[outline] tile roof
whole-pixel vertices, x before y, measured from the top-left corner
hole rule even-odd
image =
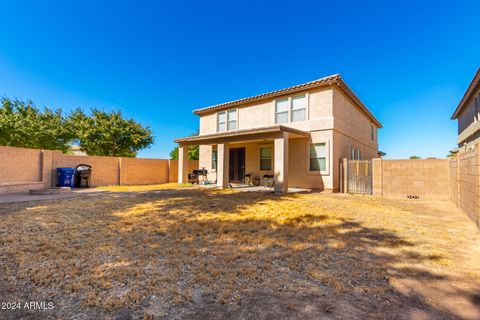
[[[458,118],[458,117],[466,106],[476,91],[476,90],[480,88],[480,68],[479,68],[476,73],[465,93],[456,109],[453,114],[451,118],[453,120]]]
[[[273,133],[284,132],[288,132],[297,135],[304,136],[308,136],[309,133],[301,130],[281,125],[272,125],[274,126],[258,127],[253,128],[238,130],[217,132],[212,134],[192,136],[181,138],[175,139],[175,143],[190,142],[195,142],[209,140],[217,138],[232,137],[240,137],[250,135],[266,134]]]
[[[193,113],[199,115],[221,110],[251,102],[258,101],[264,99],[281,96],[287,94],[293,93],[309,89],[332,85],[335,85],[339,88],[356,103],[359,108],[381,129],[382,125],[353,92],[343,80],[339,74],[335,74],[326,77],[282,89],[269,92],[223,103],[215,105],[194,110]]]

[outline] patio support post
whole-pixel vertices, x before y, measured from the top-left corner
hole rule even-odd
[[[284,132],[280,137],[274,139],[274,187],[275,193],[286,193],[288,190],[288,133]]]
[[[219,143],[217,146],[217,187],[222,188],[226,188],[229,183],[229,147],[228,143]]]
[[[178,152],[178,183],[187,183],[188,181],[188,146],[184,145],[179,145]]]

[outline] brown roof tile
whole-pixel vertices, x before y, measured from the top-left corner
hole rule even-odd
[[[461,100],[459,104],[453,114],[451,118],[453,120],[458,118],[458,117],[466,106],[470,99],[478,88],[480,88],[480,68],[479,68]]]
[[[326,77],[290,87],[244,98],[231,101],[215,105],[194,110],[193,113],[198,115],[213,112],[248,103],[268,98],[276,97],[305,90],[308,89],[321,87],[331,85],[335,85],[343,91],[346,95],[350,97],[365,114],[380,128],[383,126],[381,124],[368,109],[353,92],[343,80],[339,74],[335,74]]]

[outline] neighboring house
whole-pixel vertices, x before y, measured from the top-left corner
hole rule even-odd
[[[344,82],[339,75],[332,75],[321,79],[275,91],[195,110],[194,113],[200,117],[200,135],[177,139],[179,146],[179,182],[185,182],[187,178],[187,149],[189,145],[200,145],[199,168],[205,167],[209,172],[209,181],[216,181],[218,187],[226,187],[231,182],[243,182],[246,173],[260,178],[267,174],[274,175],[275,192],[286,192],[289,187],[295,187],[337,191],[339,186],[340,162],[341,158],[358,159],[370,159],[378,156],[377,129],[383,127],[380,123]]]
[[[480,143],[480,67],[477,72],[456,109],[451,118],[453,120],[458,119],[458,136],[457,141],[458,147],[465,150],[472,149],[476,143]]]

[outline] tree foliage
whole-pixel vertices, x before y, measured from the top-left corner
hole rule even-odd
[[[105,156],[112,156],[135,157],[139,151],[150,146],[153,142],[153,138],[152,133],[149,127],[144,127],[132,119],[124,119],[120,111],[105,112],[97,109],[92,109],[90,115],[86,114],[82,109],[77,109],[69,115],[68,120],[69,126],[75,131],[75,137],[78,142],[81,149],[90,155]]]
[[[31,101],[25,102],[18,100],[10,100],[4,97],[1,101],[0,112],[0,145],[9,146],[31,148],[58,150],[65,152],[70,148],[70,142],[74,139],[74,135],[68,127],[60,109],[54,110],[46,108],[43,111],[35,107]]]
[[[191,160],[199,160],[199,146],[197,145],[193,145],[195,146],[189,146],[188,149],[188,159]],[[177,145],[170,153],[170,159],[174,160],[178,160],[178,147]]]
[[[416,155],[412,155],[411,157],[410,155],[410,159],[423,159],[421,157]]]
[[[81,150],[86,151],[88,155],[105,156],[117,156],[134,157],[142,149],[149,147],[153,142],[153,137],[150,128],[144,127],[132,119],[124,119],[120,111],[104,112],[97,109],[92,109],[90,114],[86,114],[80,108],[65,116],[59,108],[54,110],[47,108],[40,110],[31,102],[2,98],[0,108],[0,145],[19,147],[68,151],[74,142],[78,143]]]
[[[193,145],[188,147],[188,159],[191,160],[199,160],[199,146],[197,145]],[[178,146],[171,150],[170,155],[170,159],[174,160],[178,160]],[[197,129],[197,131],[191,134],[191,136],[197,136],[199,135],[199,131]]]

